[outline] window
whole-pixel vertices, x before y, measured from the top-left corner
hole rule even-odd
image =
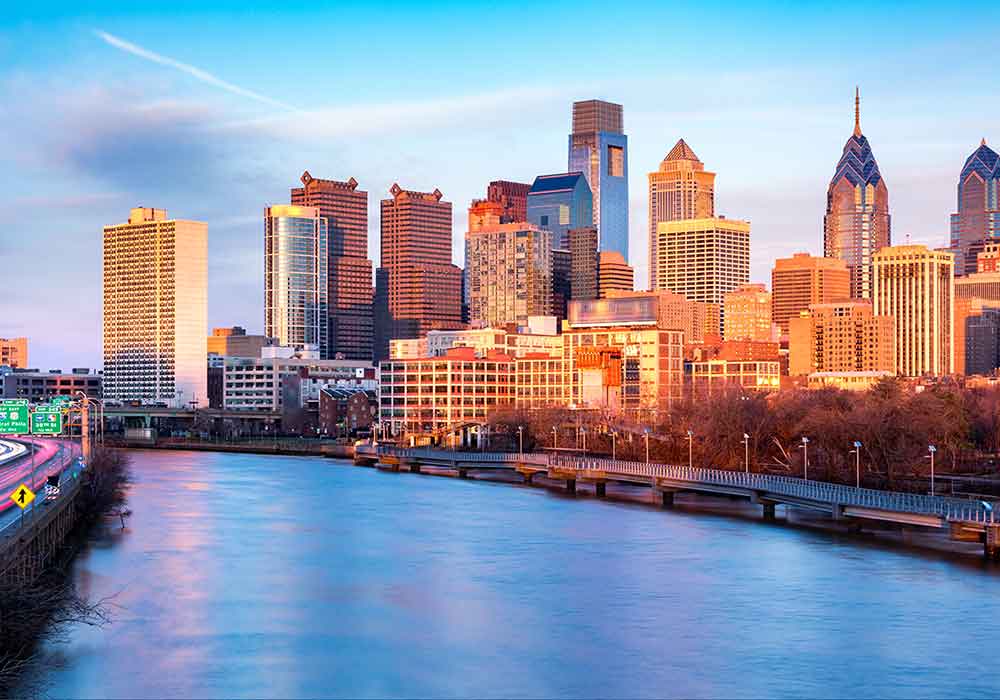
[[[608,175],[615,177],[624,177],[624,149],[619,146],[608,146]]]
[[[570,225],[570,210],[568,205],[561,204],[559,207],[559,221],[560,225]]]
[[[541,216],[540,217],[540,226],[544,228],[545,227],[547,227],[549,223],[549,219],[548,215],[543,215]]]

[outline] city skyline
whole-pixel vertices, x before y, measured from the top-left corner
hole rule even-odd
[[[681,70],[654,54],[655,33],[640,28],[639,12],[628,12],[628,36],[609,39],[596,55],[584,59],[588,85],[555,60],[540,73],[523,71],[521,59],[508,67],[506,80],[483,87],[487,50],[460,67],[441,66],[425,32],[406,36],[409,9],[389,21],[381,41],[400,41],[399,49],[415,48],[410,68],[436,68],[441,79],[422,93],[390,70],[402,53],[373,58],[367,50],[359,74],[341,78],[336,92],[307,79],[289,81],[279,68],[292,59],[255,50],[244,58],[235,42],[263,36],[260,23],[238,20],[218,43],[197,40],[220,26],[218,17],[195,12],[169,18],[165,32],[150,8],[82,16],[57,6],[43,28],[15,10],[3,38],[12,129],[6,130],[15,170],[5,178],[8,217],[30,205],[47,215],[18,223],[19,237],[4,240],[4,257],[45,258],[55,278],[53,299],[13,305],[4,334],[32,336],[32,364],[44,368],[100,363],[100,229],[132,206],[157,207],[210,225],[209,326],[245,325],[251,333],[262,331],[263,299],[260,210],[287,201],[287,187],[307,168],[327,178],[356,178],[363,190],[383,194],[395,180],[419,190],[441,188],[453,203],[452,260],[460,265],[466,207],[494,179],[530,182],[538,174],[563,170],[572,101],[601,98],[624,106],[633,174],[629,211],[631,259],[640,285],[646,274],[647,200],[639,175],[653,171],[671,145],[684,137],[720,177],[717,212],[753,222],[751,280],[767,282],[773,259],[801,251],[821,253],[823,202],[830,169],[850,127],[853,86],[863,87],[865,132],[877,147],[880,168],[892,187],[893,241],[946,246],[959,171],[982,137],[993,141],[987,114],[994,113],[999,98],[971,92],[973,86],[956,76],[979,55],[961,39],[968,30],[940,31],[949,20],[940,10],[920,4],[872,49],[884,67],[880,75],[869,75],[865,60],[817,56],[809,42],[825,35],[823,10],[795,9],[766,26],[748,7],[722,15],[710,9],[659,8],[654,12],[689,27],[710,19],[720,36],[741,35],[741,46],[721,49],[696,70]],[[336,33],[341,43],[301,69],[325,78],[358,42],[332,26],[337,12],[317,23]],[[435,35],[484,14],[484,8],[431,7],[420,25]],[[369,260],[379,261],[376,196],[368,202]],[[763,48],[796,25],[781,66]],[[320,123],[320,147],[296,133],[295,122]],[[15,285],[34,285],[37,273],[20,264],[10,272]],[[632,49],[624,63],[599,65],[626,40]],[[592,21],[598,9],[583,5],[572,23]],[[753,178],[763,156],[777,179]],[[70,289],[78,301],[71,311],[57,300]],[[692,37],[677,47],[681,58],[694,50]],[[502,105],[530,106],[531,119]],[[503,38],[490,34],[476,40],[493,47]],[[566,10],[557,5],[544,9],[546,16]],[[38,331],[38,319],[57,330]],[[40,51],[25,49],[28,36]],[[948,71],[934,65],[947,57]],[[375,30],[370,18],[359,28]],[[58,41],[59,52],[44,51]],[[349,93],[350,100],[327,99]]]

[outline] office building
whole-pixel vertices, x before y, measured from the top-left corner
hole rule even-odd
[[[568,249],[568,230],[593,226],[593,210],[591,191],[583,172],[571,172],[562,174],[542,175],[537,177],[527,195],[526,209],[527,221],[553,234],[553,248]]]
[[[592,299],[597,298],[599,290],[599,238],[597,229],[591,226],[572,229],[567,232],[567,241],[570,254],[570,299]]]
[[[452,264],[452,206],[437,189],[430,193],[405,190],[395,183],[390,190],[391,198],[381,200],[381,260],[376,279],[376,358],[388,358],[389,340],[399,338],[417,338],[431,330],[463,327],[463,282],[461,269]]]
[[[780,387],[780,363],[776,360],[766,360],[744,361],[719,359],[685,362],[685,387],[688,397],[694,399],[702,399],[732,391],[745,392],[776,392]]]
[[[714,318],[706,304],[689,300],[681,295],[666,291],[644,292],[611,290],[606,298],[595,300],[585,300],[571,306],[571,312],[568,318],[569,323],[577,327],[620,326],[649,326],[665,329],[682,331],[685,342],[704,342],[707,319]]]
[[[995,272],[980,272],[959,277],[954,280],[954,290],[956,298],[977,298],[993,305],[1000,305],[1000,271]]]
[[[956,343],[956,365],[958,356],[962,356],[962,374],[972,375],[995,376],[1000,365],[1000,308],[979,306],[976,313],[965,315],[961,320],[963,335],[961,347]],[[960,321],[956,315],[956,326]],[[956,341],[959,335],[956,327]]]
[[[24,368],[29,366],[28,343],[28,337],[18,337],[16,338],[0,338],[0,366],[8,366],[14,368]]]
[[[73,368],[70,373],[59,370],[44,372],[33,369],[20,368],[0,376],[0,397],[24,399],[36,404],[49,402],[54,396],[70,396],[77,398],[78,392],[82,392],[90,398],[102,399],[102,377],[100,373],[86,368]]]
[[[952,373],[954,368],[952,308],[954,256],[949,252],[931,250],[921,245],[905,245],[882,248],[874,256],[873,310],[876,315],[889,315],[895,317],[895,349],[897,374],[907,377],[917,377],[927,374],[938,376]]]
[[[629,254],[628,245],[629,233],[628,216],[629,212],[628,189],[628,144],[623,129],[622,105],[596,100],[574,102],[572,113],[572,131],[568,140],[569,150],[568,171],[584,173],[592,193],[592,224],[600,231],[600,251],[618,251],[627,261]]]
[[[327,340],[329,357],[341,357],[368,361],[372,360],[373,314],[372,262],[368,259],[368,193],[357,189],[359,183],[352,177],[347,182],[313,178],[307,170],[301,177],[302,187],[291,189],[291,204],[314,207],[326,222],[328,242]]]
[[[277,205],[265,208],[265,335],[275,339],[278,345],[300,348],[317,347],[322,358],[329,358],[328,265],[330,261],[327,222],[316,207],[293,205]]]
[[[872,298],[872,262],[875,252],[891,244],[888,190],[868,141],[861,131],[859,111],[859,96],[856,92],[854,132],[844,146],[842,155],[828,188],[826,213],[824,220],[824,253],[826,257],[841,259],[847,264],[850,275],[852,298]]]
[[[487,189],[486,201],[497,203],[501,206],[501,219],[499,223],[514,223],[527,221],[527,195],[531,188],[531,184],[499,180],[490,182]]]
[[[202,222],[168,219],[164,209],[135,208],[130,211],[129,222],[103,227],[103,398],[115,401],[163,402],[174,407],[205,406],[208,400],[206,366],[208,226]]]
[[[867,300],[847,300],[839,302],[812,304],[807,311],[790,320],[789,343],[789,375],[805,376],[817,373],[869,372],[894,373],[896,369],[895,342],[895,322],[894,317],[874,314],[872,303]]]
[[[598,298],[607,298],[613,291],[630,292],[634,291],[634,270],[627,263],[620,253],[616,251],[604,251],[600,253],[598,264]]]
[[[650,287],[654,286],[657,275],[654,244],[659,222],[692,219],[714,218],[714,187],[715,173],[706,171],[703,164],[684,140],[680,139],[661,162],[657,171],[648,174],[649,201]]]
[[[244,327],[234,326],[230,327],[213,328],[212,333],[207,339],[208,354],[220,357],[232,356],[245,357],[260,357],[262,348],[276,344],[276,340],[265,335],[248,335]]]
[[[951,215],[951,251],[955,254],[956,276],[963,276],[979,271],[977,264],[977,253],[983,250],[986,244],[1000,240],[1000,156],[988,146],[984,138],[980,145],[966,160],[961,171],[957,191],[957,213]],[[993,255],[991,268],[995,271],[997,255]]]
[[[545,316],[552,313],[552,262],[551,233],[528,223],[522,222],[488,226],[466,233],[466,287],[468,291],[470,319],[473,325],[499,326],[510,323],[525,325],[531,316]]]
[[[721,217],[661,222],[658,227],[654,248],[656,259],[657,278],[653,281],[653,290],[667,290],[684,295],[690,300],[718,305],[724,318],[723,302],[725,294],[749,282],[750,264],[750,223]]]
[[[846,300],[850,298],[850,275],[846,262],[837,258],[815,257],[805,253],[796,253],[790,258],[777,259],[772,270],[772,321],[778,325],[782,334],[787,335],[789,331],[789,321],[809,309],[810,305]]]
[[[772,322],[772,296],[763,284],[747,284],[725,294],[723,301],[723,315],[724,323],[723,336],[725,340],[749,340],[759,342],[770,342],[777,341],[779,333]]]
[[[552,304],[552,315],[560,319],[566,318],[568,301],[572,298],[572,257],[569,250],[553,249],[552,254],[552,283],[553,287]]]

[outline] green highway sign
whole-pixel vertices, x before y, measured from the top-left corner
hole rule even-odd
[[[50,402],[52,406],[57,407],[61,407],[61,405],[67,405],[73,403],[74,399],[72,397],[63,395],[51,397]]]
[[[29,433],[29,417],[28,404],[26,400],[16,399],[12,400],[8,399],[0,401],[0,435],[25,434]]]
[[[31,434],[57,435],[62,433],[63,425],[63,414],[59,408],[37,408],[31,415]]]

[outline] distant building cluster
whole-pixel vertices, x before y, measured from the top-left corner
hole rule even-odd
[[[893,244],[888,186],[860,124],[860,95],[855,95],[854,125],[827,189],[821,256],[799,253],[774,261],[769,287],[750,280],[751,223],[717,213],[715,177],[682,138],[647,177],[649,276],[637,284],[629,254],[628,142],[621,105],[595,99],[574,103],[565,163],[524,182],[496,179],[467,208],[464,269],[453,263],[453,206],[439,189],[413,190],[394,184],[379,204],[380,258],[374,268],[368,253],[368,194],[354,178],[329,181],[304,172],[287,200],[263,208],[264,300],[263,335],[252,335],[240,326],[207,330],[208,226],[201,222],[169,218],[163,209],[133,208],[126,222],[104,227],[103,373],[30,373],[27,338],[0,339],[4,394],[38,396],[68,380],[113,402],[281,415],[284,430],[304,434],[352,434],[379,422],[385,434],[436,440],[474,429],[500,407],[592,410],[644,419],[681,401],[731,389],[771,392],[785,387],[866,389],[887,376],[995,375],[1000,364],[1000,157],[983,141],[962,166],[948,248]]]

